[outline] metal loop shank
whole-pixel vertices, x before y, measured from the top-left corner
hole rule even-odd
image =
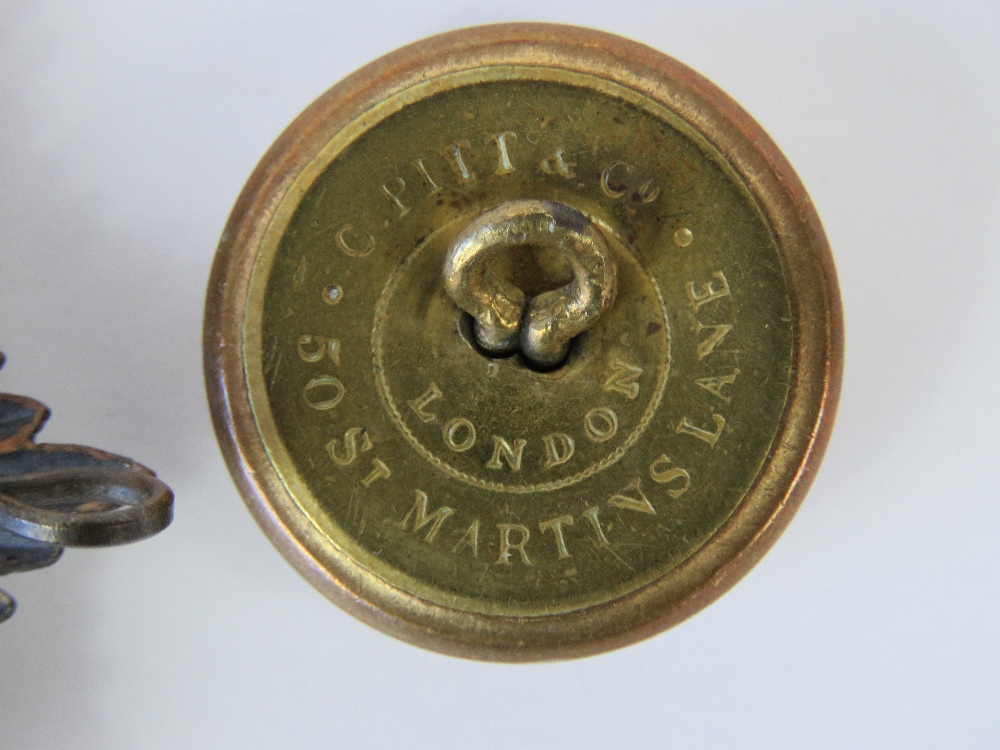
[[[613,303],[616,291],[616,268],[603,234],[583,213],[561,203],[536,200],[517,200],[504,203],[480,215],[461,232],[452,244],[444,265],[444,286],[454,302],[475,318],[475,335],[480,347],[497,356],[514,352],[519,348],[530,361],[541,367],[554,367],[565,358],[571,340],[594,324]],[[526,245],[547,247],[559,251],[570,264],[575,278],[569,284],[526,301],[524,293],[511,283],[489,272],[487,260],[499,252]]]

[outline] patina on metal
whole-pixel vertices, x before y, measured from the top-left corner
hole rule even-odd
[[[818,465],[832,425],[841,374],[842,325],[835,271],[818,218],[793,171],[758,125],[714,85],[665,55],[619,37],[566,26],[515,24],[461,30],[419,42],[364,67],[318,99],[279,138],[246,185],[222,237],[207,295],[204,361],[212,412],[225,457],[251,512],[278,548],[323,593],[368,623],[415,644],[465,657],[515,661],[581,656],[628,644],[675,624],[710,603],[750,569],[793,516]]]
[[[49,416],[48,408],[33,399],[0,393],[0,575],[47,567],[58,560],[65,546],[92,547],[116,545],[140,540],[165,529],[172,517],[173,494],[149,469],[127,458],[79,445],[36,444],[34,438]],[[0,622],[14,614],[15,603],[9,595],[0,590]],[[0,369],[5,362],[0,352]]]

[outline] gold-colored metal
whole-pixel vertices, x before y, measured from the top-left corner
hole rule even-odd
[[[222,239],[209,287],[205,337],[206,373],[212,410],[223,451],[251,512],[280,550],[322,592],[369,624],[416,644],[461,656],[512,661],[581,656],[624,645],[673,625],[716,599],[759,559],[793,515],[817,467],[831,427],[841,378],[842,326],[835,271],[819,221],[794,173],[761,129],[729,98],[694,72],[645,46],[599,32],[562,26],[515,24],[461,30],[419,42],[367,66],[327,92],[295,121],[264,158],[238,201]],[[569,350],[551,331],[569,329]]]
[[[477,343],[490,355],[501,356],[520,350],[531,363],[541,368],[553,368],[565,360],[572,339],[593,326],[614,301],[616,289],[616,266],[602,232],[582,213],[560,203],[536,200],[517,200],[504,203],[481,214],[466,227],[453,242],[446,257],[443,278],[446,291],[456,304],[475,318],[474,330]],[[574,279],[568,285],[535,296],[526,310],[524,293],[516,286],[489,270],[488,259],[497,252],[532,246],[557,249],[573,269]]]

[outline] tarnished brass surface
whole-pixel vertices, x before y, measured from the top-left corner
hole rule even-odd
[[[205,332],[206,375],[217,431],[232,472],[254,516],[287,558],[326,595],[374,626],[414,643],[461,656],[513,661],[578,656],[623,645],[673,625],[718,597],[757,561],[795,512],[825,446],[840,384],[842,329],[835,273],[820,223],[794,173],[764,133],[738,106],[701,77],[660,53],[621,38],[572,27],[518,24],[461,30],[409,46],[367,66],[327,92],[288,128],[251,177],[223,235],[209,288]],[[504,239],[465,281],[486,294],[475,310],[444,283],[464,246],[528,204],[569,207],[552,244],[538,228]],[[564,362],[562,346],[528,344],[532,309],[549,310],[547,321],[578,320]],[[609,262],[580,261],[588,252]]]

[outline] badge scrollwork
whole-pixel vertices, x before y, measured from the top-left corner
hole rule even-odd
[[[28,397],[0,393],[0,576],[49,566],[58,560],[65,546],[96,547],[124,544],[148,537],[164,529],[172,519],[173,493],[151,470],[128,458],[85,446],[35,443],[35,437],[51,414],[46,406]],[[0,623],[13,615],[15,606],[12,598],[0,589]],[[0,351],[0,370],[6,357]]]

